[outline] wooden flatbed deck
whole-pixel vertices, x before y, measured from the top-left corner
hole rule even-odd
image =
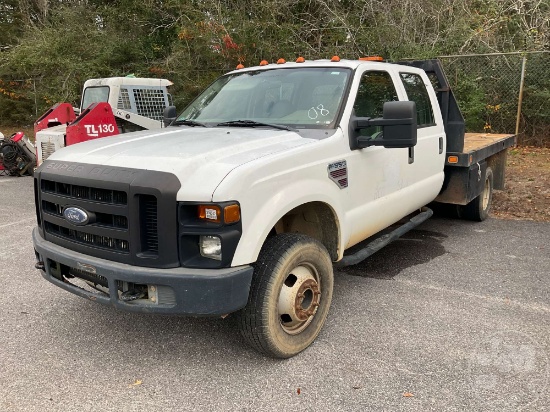
[[[473,133],[466,133],[464,140],[464,148],[462,152],[447,152],[447,161],[449,156],[458,156],[458,162],[448,163],[448,160],[445,165],[454,166],[468,167],[508,148],[516,143],[516,136],[512,134]]]
[[[509,134],[501,134],[479,133],[466,133],[464,141],[464,153],[469,153],[483,148],[499,142],[505,141],[515,135]]]

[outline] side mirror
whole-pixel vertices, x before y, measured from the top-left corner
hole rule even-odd
[[[168,127],[176,118],[177,116],[176,107],[174,106],[169,106],[164,109],[163,116],[163,121],[164,127]]]
[[[387,148],[403,148],[414,147],[417,142],[416,102],[408,101],[393,101],[384,103],[383,110],[383,118],[369,119],[371,118],[351,118],[351,127],[356,135],[359,130],[374,126],[382,126],[382,137],[377,139],[372,139],[371,137],[359,136],[356,139],[355,148],[365,148],[371,146],[383,146]]]

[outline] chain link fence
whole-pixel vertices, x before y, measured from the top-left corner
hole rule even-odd
[[[466,121],[467,132],[517,133],[519,143],[523,145],[550,146],[550,52],[535,52],[531,53],[510,53],[500,54],[439,56]]]

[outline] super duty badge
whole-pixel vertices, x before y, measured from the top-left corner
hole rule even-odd
[[[338,185],[341,189],[348,187],[348,177],[347,164],[345,160],[340,160],[342,161],[335,162],[328,165],[328,170],[329,178]]]

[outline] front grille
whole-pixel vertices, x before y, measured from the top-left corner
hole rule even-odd
[[[65,197],[77,199],[92,200],[96,202],[123,205],[127,205],[127,194],[122,191],[98,188],[82,186],[64,183],[56,182],[48,180],[41,180],[41,187],[43,192],[60,195]]]
[[[140,195],[140,210],[142,225],[142,252],[147,254],[158,255],[158,227],[157,204],[157,200],[155,196],[149,195]]]
[[[128,229],[128,218],[125,216],[114,214],[110,214],[98,212],[94,213],[95,217],[95,221],[90,224],[93,225],[113,228],[124,229]],[[59,217],[63,217],[64,208],[62,205],[43,200],[42,203],[42,210],[46,213],[55,216]]]
[[[59,237],[66,240],[94,247],[118,252],[125,253],[129,253],[129,241],[107,236],[96,235],[78,230],[65,227],[55,224],[51,222],[45,221],[44,226],[46,233]]]
[[[93,257],[136,266],[160,268],[173,268],[179,266],[176,206],[176,194],[181,186],[178,179],[172,174],[163,172],[68,162],[55,162],[48,160],[36,175],[37,207],[39,211],[40,227],[45,240],[64,248]],[[75,223],[64,217],[66,210],[68,218],[80,215],[80,224]],[[82,210],[68,211],[69,207]]]
[[[42,201],[42,208],[43,212],[56,216],[60,216],[59,217],[63,216],[63,211],[61,205],[46,201]]]

